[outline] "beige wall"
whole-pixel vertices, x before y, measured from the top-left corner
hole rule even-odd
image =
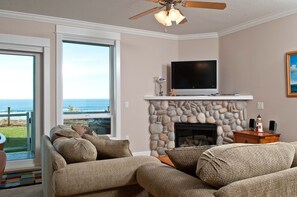
[[[220,54],[221,78],[220,82],[222,92],[233,93],[250,94],[254,96],[254,100],[248,104],[248,118],[256,118],[257,114],[261,114],[264,122],[264,127],[268,127],[269,120],[276,120],[278,124],[278,130],[281,134],[281,140],[286,141],[293,141],[297,140],[296,127],[297,107],[297,98],[290,98],[286,97],[285,57],[285,53],[297,49],[297,35],[296,37],[297,27],[296,25],[297,15],[287,17],[234,33],[226,36],[220,37]],[[264,101],[264,110],[256,110],[256,104],[259,101]]]
[[[196,60],[209,60],[218,59],[219,57],[219,39],[217,38],[211,38],[209,39],[205,39],[189,40],[179,41],[178,43],[179,49],[179,53],[178,53],[180,61],[185,60],[185,61]]]
[[[178,46],[177,41],[168,40],[156,38],[152,38],[143,36],[138,36],[126,34],[122,34],[121,41],[121,104],[122,122],[121,126],[122,132],[122,140],[129,136],[131,144],[132,151],[140,152],[149,150],[149,133],[148,129],[149,125],[148,118],[148,110],[149,102],[144,100],[144,95],[154,95],[154,87],[153,76],[166,76],[166,70],[173,59],[177,59],[178,55]],[[125,108],[125,102],[129,102],[129,107]]]

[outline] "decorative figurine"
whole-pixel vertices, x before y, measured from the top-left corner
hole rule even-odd
[[[175,89],[171,89],[171,91],[169,93],[170,96],[176,96],[176,92]]]
[[[259,132],[263,132],[263,126],[262,119],[260,115],[260,113],[257,117],[256,124],[256,131]]]
[[[164,96],[163,87],[162,87],[164,82],[166,82],[166,79],[160,76],[158,77],[154,77],[155,82],[158,84],[159,84],[159,91],[158,96]]]

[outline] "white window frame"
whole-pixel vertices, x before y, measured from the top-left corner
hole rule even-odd
[[[44,38],[25,36],[6,34],[0,34],[0,46],[1,50],[10,50],[14,51],[40,53],[41,55],[41,66],[35,66],[35,87],[34,100],[36,107],[34,112],[35,114],[35,158],[33,159],[22,160],[8,161],[6,165],[6,170],[18,169],[39,166],[41,165],[41,153],[40,149],[41,145],[40,143],[42,134],[49,134],[51,121],[50,116],[50,108],[51,110],[50,101],[50,39]]]
[[[56,30],[56,92],[56,123],[59,125],[63,124],[63,76],[62,72],[63,48],[63,41],[72,41],[89,43],[113,45],[114,47],[114,67],[113,74],[114,72],[113,83],[114,88],[113,97],[109,99],[113,101],[113,109],[110,109],[111,116],[112,120],[111,130],[111,136],[117,139],[121,139],[120,121],[121,123],[120,102],[120,33],[109,32],[98,30],[84,28],[65,26],[61,25],[57,25]],[[71,115],[67,115],[68,118],[90,118],[111,117],[105,114],[75,114]]]

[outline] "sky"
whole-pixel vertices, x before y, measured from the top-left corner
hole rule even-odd
[[[63,99],[109,99],[109,58],[110,48],[107,46],[92,45],[69,43],[63,43]],[[0,99],[33,99],[33,83],[34,61],[34,57],[32,56],[12,55],[0,54],[0,82],[1,86],[0,91]]]
[[[71,43],[63,43],[63,99],[94,99],[96,98],[105,99],[109,98],[109,51],[110,53],[109,47],[105,46],[91,45]]]
[[[33,99],[33,77],[34,57],[30,56],[12,55],[0,54],[0,82],[1,86],[0,91],[0,99]]]
[[[293,55],[291,55],[290,58],[290,72],[291,84],[297,84],[297,54]]]

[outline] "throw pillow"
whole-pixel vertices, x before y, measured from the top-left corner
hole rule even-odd
[[[200,146],[184,147],[176,148],[171,150],[167,150],[165,151],[168,156],[176,168],[177,169],[193,176],[197,176],[196,173],[196,169],[198,160],[202,153],[206,150],[212,147],[214,147],[214,145],[208,145],[204,146]]]
[[[50,131],[50,136],[51,142],[54,142],[57,138],[61,137],[74,138],[81,138],[80,135],[69,127],[63,125],[59,125],[55,127],[53,127]]]
[[[128,140],[117,140],[103,139],[100,137],[96,137],[89,135],[83,135],[83,138],[88,140],[96,147],[97,151],[97,159],[110,159],[114,158],[127,157],[132,156],[132,154],[129,148],[129,144],[130,144]]]
[[[97,154],[96,147],[95,149],[94,145],[87,140],[80,138],[72,138],[60,137],[54,141],[53,145],[57,151],[59,153],[63,156],[67,163],[74,163],[79,162],[92,161],[96,160]]]
[[[216,188],[219,188],[236,181],[266,174],[272,173],[290,168],[294,157],[295,151],[293,145],[283,142],[278,143],[262,144],[232,144],[217,146],[205,151],[201,156],[198,161],[196,173],[201,180],[210,185]]]
[[[83,136],[85,134],[94,135],[92,136],[97,136],[97,134],[92,130],[88,127],[79,125],[72,125],[71,128],[75,131],[81,136]]]

